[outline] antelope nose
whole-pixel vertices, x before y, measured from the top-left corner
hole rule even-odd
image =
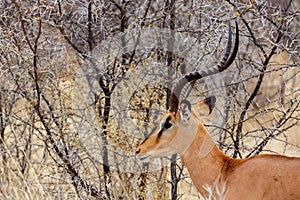
[[[140,153],[141,149],[137,149],[135,153],[136,155]]]

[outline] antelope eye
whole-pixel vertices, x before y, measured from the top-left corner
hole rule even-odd
[[[167,129],[171,127],[173,125],[168,121],[166,121],[164,125],[164,128]]]

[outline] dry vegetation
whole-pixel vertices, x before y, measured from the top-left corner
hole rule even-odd
[[[296,0],[226,1],[219,0],[181,1],[170,0],[126,1],[112,0],[100,1],[16,1],[2,0],[0,7],[0,149],[0,198],[7,199],[200,199],[181,161],[158,160],[149,165],[144,165],[135,159],[133,152],[135,147],[152,129],[167,105],[168,88],[176,77],[187,71],[202,67],[208,67],[216,63],[224,48],[224,39],[227,35],[228,21],[237,20],[240,28],[240,48],[235,62],[228,72],[215,76],[195,85],[189,98],[193,102],[212,94],[218,97],[217,108],[206,122],[211,134],[224,152],[235,157],[244,157],[267,152],[300,156],[300,66],[299,52],[300,2]]]

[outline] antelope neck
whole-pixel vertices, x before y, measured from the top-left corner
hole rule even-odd
[[[189,172],[191,178],[193,182],[196,186],[200,193],[206,195],[207,191],[203,186],[211,186],[219,180],[221,171],[225,160],[230,158],[221,152],[208,134],[208,133],[204,126],[199,122],[197,133],[193,141],[183,154],[181,154],[181,159],[183,163],[187,168]]]

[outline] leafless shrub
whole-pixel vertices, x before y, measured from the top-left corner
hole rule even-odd
[[[218,97],[217,109],[207,124],[222,150],[233,157],[245,157],[265,152],[293,155],[299,155],[299,79],[299,2],[295,0],[283,1],[183,1],[46,1],[5,1],[1,3],[0,36],[0,133],[1,161],[0,196],[9,199],[50,199],[54,198],[103,199],[159,199],[199,197],[191,185],[186,171],[180,162],[173,162],[171,174],[166,167],[162,168],[156,165],[144,166],[133,157],[134,148],[157,121],[162,110],[167,106],[168,88],[177,75],[201,67],[208,67],[217,61],[223,50],[223,36],[227,31],[228,21],[237,20],[240,28],[241,42],[239,52],[235,64],[228,73],[219,75],[195,85],[190,96],[191,101],[213,94]],[[181,52],[175,52],[176,42],[170,37],[165,48],[161,46],[162,37],[157,36],[156,41],[160,48],[139,48],[142,38],[138,31],[148,28],[170,29],[170,36],[180,36],[182,42],[178,48]],[[119,46],[109,46],[106,52],[99,55],[99,48],[112,38],[117,38]],[[132,33],[133,46],[129,46],[125,32]],[[194,40],[192,46],[184,41],[187,35]],[[157,163],[169,163],[169,160],[162,160]],[[178,184],[187,190],[178,190]]]

